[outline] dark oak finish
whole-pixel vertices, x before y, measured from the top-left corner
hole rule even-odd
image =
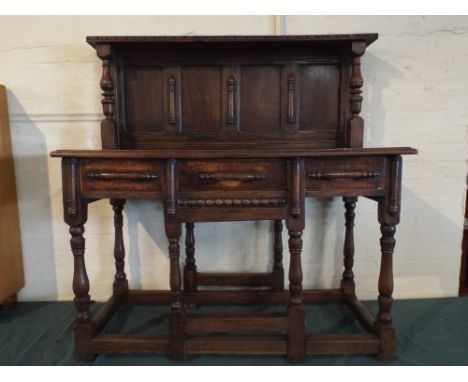
[[[274,260],[273,267],[272,280],[271,284],[274,291],[282,291],[284,288],[284,270],[282,261],[283,259],[283,246],[282,237],[283,225],[282,220],[274,220],[274,246],[273,250],[274,254]]]
[[[192,355],[203,354],[232,355],[254,354],[259,355],[286,355],[286,342],[283,336],[242,336],[236,335],[234,336],[195,336],[187,340],[186,345],[186,349],[187,353]]]
[[[346,211],[345,216],[345,222],[346,228],[344,246],[344,270],[341,282],[341,287],[346,295],[354,294],[355,290],[353,267],[354,263],[354,226],[355,210],[357,199],[356,197],[344,197],[343,199]]]
[[[184,291],[189,292],[193,292],[197,291],[198,281],[200,276],[197,271],[197,268],[195,262],[195,244],[194,227],[194,223],[186,223],[186,229],[185,246],[186,258],[184,270]]]
[[[296,158],[290,161],[289,176],[290,180],[289,191],[290,210],[286,223],[288,229],[289,237],[288,245],[290,254],[289,283],[290,296],[288,310],[288,360],[295,363],[303,361],[305,354],[305,313],[302,292],[302,271],[301,262],[302,242],[301,238],[305,223],[304,198],[305,187],[304,184],[304,160]]]
[[[115,241],[114,246],[114,253],[116,273],[113,288],[113,294],[121,296],[125,296],[128,291],[128,283],[124,269],[125,248],[124,247],[122,226],[123,228],[123,219],[122,212],[125,204],[125,200],[117,199],[111,199],[110,202],[113,208],[114,212]]]
[[[323,335],[308,335],[306,341],[306,351],[307,355],[332,354],[339,354],[343,355],[352,354],[377,354],[379,350],[379,339],[374,335],[364,333],[360,334]]]
[[[249,314],[198,315],[188,315],[185,328],[187,333],[228,333],[234,331],[239,331],[239,327],[244,332],[250,331],[263,332],[286,332],[288,328],[288,318],[286,314],[282,313],[261,314],[255,313]]]
[[[305,356],[317,354],[373,354],[383,361],[394,358],[395,337],[391,314],[393,284],[392,267],[395,228],[399,221],[401,185],[401,155],[417,153],[412,147],[362,148],[364,120],[360,117],[363,81],[360,66],[366,47],[378,38],[374,33],[353,35],[300,36],[155,36],[87,37],[102,62],[103,120],[101,124],[102,150],[58,150],[50,155],[62,158],[64,216],[72,234],[71,245],[75,260],[73,287],[77,312],[75,327],[75,349],[77,359],[88,360],[96,353],[148,352],[163,353],[177,361],[194,354],[239,354],[284,355],[293,363],[303,362]],[[195,258],[195,222],[270,220],[273,226],[271,271],[262,273],[218,273],[198,269]],[[129,290],[124,268],[123,209],[127,198],[151,199],[163,203],[165,230],[169,245],[170,291]],[[302,238],[307,214],[305,197],[343,197],[345,209],[344,269],[340,288],[325,290],[302,290]],[[115,240],[114,253],[116,271],[112,296],[92,318],[90,312],[89,281],[85,270],[83,236],[88,203],[108,197],[114,211]],[[379,314],[374,318],[356,297],[353,269],[355,248],[353,232],[356,202],[360,195],[378,202],[378,220],[381,227],[381,265],[378,288]],[[167,304],[169,308],[169,334],[165,336],[101,334],[103,328],[121,304]],[[304,304],[332,302],[347,305],[362,325],[365,333],[307,335]],[[197,314],[194,309],[203,304],[281,304],[284,308],[280,313]],[[283,220],[287,228],[289,254],[288,289],[284,289],[283,244]],[[185,226],[185,265],[181,271],[179,240]]]

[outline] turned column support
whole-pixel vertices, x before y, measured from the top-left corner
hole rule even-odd
[[[395,358],[395,331],[392,322],[391,310],[393,301],[392,295],[394,286],[393,283],[393,253],[396,241],[394,237],[396,230],[396,226],[399,222],[400,218],[401,192],[401,169],[402,161],[400,156],[387,158],[387,188],[386,195],[378,200],[378,217],[382,236],[380,240],[381,254],[381,263],[378,284],[379,295],[378,298],[378,306],[379,308],[375,325],[376,329],[379,334],[381,344],[380,351],[376,358],[382,360],[390,360]]]
[[[301,263],[302,241],[302,234],[305,223],[305,215],[304,188],[305,184],[304,167],[304,160],[299,158],[290,161],[289,192],[289,215],[286,221],[289,237],[288,243],[290,255],[289,280],[289,288],[290,294],[288,310],[288,360],[294,363],[303,362],[305,355],[305,348],[306,344],[305,335],[305,312],[302,291],[302,268]]]
[[[179,240],[182,230],[181,224],[177,219],[177,206],[178,192],[177,169],[177,161],[174,159],[169,159],[166,164],[165,205],[165,229],[168,243],[170,266],[170,284],[171,296],[169,322],[169,339],[168,356],[175,360],[183,360],[185,357],[184,345],[185,339],[185,309],[183,300],[182,285],[182,279],[180,263],[180,251]]]
[[[62,186],[63,194],[64,220],[70,226],[69,231],[71,236],[70,245],[74,259],[73,282],[72,286],[75,297],[74,302],[76,312],[74,329],[75,345],[75,358],[80,361],[90,361],[94,356],[90,352],[92,332],[91,314],[89,308],[91,302],[89,293],[90,285],[85,265],[84,255],[85,251],[84,226],[87,220],[87,201],[80,198],[80,185],[78,181],[79,165],[78,161],[73,158],[64,158],[62,161],[62,178],[63,182]]]
[[[102,60],[102,76],[100,82],[103,97],[101,103],[102,103],[103,113],[105,117],[101,123],[101,133],[102,149],[114,149],[118,148],[118,137],[117,126],[114,118],[115,110],[115,96],[113,75],[112,54],[111,46],[107,44],[98,44],[96,47],[97,56]]]
[[[126,201],[123,199],[111,199],[110,202],[114,212],[114,227],[115,231],[114,248],[114,255],[116,272],[113,287],[113,294],[122,296],[128,294],[128,282],[124,271],[125,263],[124,261],[125,257],[125,250],[123,238],[123,217],[122,212]]]
[[[348,130],[346,136],[346,140],[345,147],[363,147],[364,121],[360,116],[362,100],[363,100],[362,93],[363,80],[361,72],[361,63],[360,58],[365,53],[366,47],[366,43],[363,41],[353,41],[351,45],[351,71],[349,83],[349,104],[350,116],[348,124]]]
[[[186,223],[185,226],[186,230],[185,243],[185,249],[186,257],[184,269],[184,291],[189,292],[193,292],[197,291],[197,269],[195,259],[195,244],[194,227],[194,223]]]
[[[275,291],[280,291],[284,290],[284,279],[283,256],[283,248],[282,237],[283,225],[282,220],[275,220],[273,225],[274,227],[274,240],[273,251],[274,255],[273,270],[273,276],[272,289]]]
[[[353,269],[355,248],[354,241],[354,228],[355,210],[357,199],[357,197],[343,197],[346,212],[345,213],[345,228],[346,226],[343,252],[344,256],[343,261],[344,265],[344,269],[341,282],[341,287],[344,293],[349,295],[355,293],[355,286]]]
[[[75,295],[74,302],[76,310],[74,333],[75,339],[75,356],[77,360],[83,361],[87,361],[91,360],[93,356],[89,352],[92,333],[91,322],[91,315],[89,310],[90,302],[90,294],[89,296],[90,284],[86,270],[84,258],[85,244],[85,240],[83,236],[84,230],[83,224],[71,225],[70,230],[71,238],[70,242],[74,259],[73,287],[73,291]]]
[[[169,334],[170,340],[168,352],[169,357],[175,360],[182,360],[185,356],[184,351],[185,329],[185,314],[182,291],[182,280],[180,266],[180,251],[179,240],[181,233],[181,224],[176,222],[171,221],[171,219],[166,219],[166,233],[169,245],[170,275],[170,284],[171,296],[169,322]]]

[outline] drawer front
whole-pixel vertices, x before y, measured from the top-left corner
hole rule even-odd
[[[97,161],[90,160],[81,163],[80,172],[80,176],[82,193],[89,196],[96,195],[104,195],[107,193],[121,193],[130,196],[149,195],[151,196],[160,195],[161,191],[161,187],[162,165],[160,161],[148,160],[101,160]]]
[[[286,166],[285,161],[276,159],[262,161],[245,159],[228,160],[190,160],[181,162],[179,168],[179,193],[204,192],[220,193],[239,192],[280,192],[285,190]]]
[[[311,192],[342,190],[382,190],[385,186],[385,158],[379,157],[359,157],[357,158],[322,158],[318,159],[312,158],[308,158],[305,163],[306,191]]]

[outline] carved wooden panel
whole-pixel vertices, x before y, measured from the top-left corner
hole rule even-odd
[[[248,133],[270,133],[274,134],[279,132],[281,124],[280,112],[281,102],[280,66],[243,66],[241,72],[241,121],[240,131]]]
[[[222,74],[221,67],[209,66],[193,67],[182,67],[182,131],[186,133],[196,132],[201,134],[209,132],[214,132],[221,131],[222,127],[222,99],[221,95],[222,83]]]
[[[308,145],[315,148],[331,148],[347,144],[344,138],[349,120],[349,76],[351,72],[351,60],[343,55],[343,47],[337,45],[326,49],[321,46],[307,47],[303,44],[270,46],[261,44],[257,47],[220,45],[212,46],[199,46],[188,44],[181,46],[169,46],[164,44],[153,50],[137,45],[134,51],[125,46],[117,53],[115,61],[119,63],[115,68],[116,82],[123,89],[117,92],[117,122],[120,135],[119,147],[127,149],[152,149],[180,143],[195,142],[218,147],[223,144],[238,144],[242,141],[252,143],[259,141],[279,141],[294,145]]]
[[[163,131],[163,91],[162,72],[161,67],[128,67],[125,73],[125,99],[126,121],[126,127],[127,131],[140,132],[158,132]],[[141,94],[145,94],[145,103],[141,99]]]
[[[299,65],[298,71],[300,95],[299,100],[299,109],[300,111],[298,115],[299,121],[298,127],[299,131],[326,130],[332,131],[339,129],[339,116],[340,72],[339,65]]]

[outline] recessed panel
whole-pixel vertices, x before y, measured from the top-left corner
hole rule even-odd
[[[220,67],[182,67],[182,132],[213,133],[222,131],[222,95],[221,91],[222,87],[222,72]]]
[[[280,111],[281,98],[280,71],[280,66],[242,66],[241,83],[241,118],[242,122],[240,128],[241,132],[258,133],[279,133],[281,124]]]
[[[158,132],[163,130],[162,116],[163,114],[163,100],[162,93],[163,89],[162,82],[162,71],[160,67],[128,67],[125,72],[125,105],[126,129],[130,132]]]
[[[337,130],[339,126],[339,115],[340,71],[338,65],[301,65],[299,68],[299,120],[298,131],[322,130],[326,130],[330,131]]]

